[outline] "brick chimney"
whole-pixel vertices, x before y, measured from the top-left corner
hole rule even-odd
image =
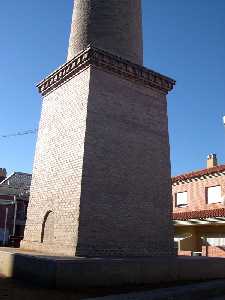
[[[216,154],[209,154],[207,157],[207,168],[211,168],[216,166],[218,165],[217,158]]]
[[[72,21],[71,32],[68,53],[68,61],[72,59],[81,51],[87,48],[90,44],[93,46],[138,64],[143,65],[143,52],[142,29],[142,17],[141,0],[117,0],[111,1],[107,0],[103,1],[95,0],[74,0],[74,11]]]
[[[7,173],[5,168],[0,168],[0,183],[7,177]]]

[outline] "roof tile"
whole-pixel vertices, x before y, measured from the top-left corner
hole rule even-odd
[[[173,213],[173,220],[180,220],[184,221],[190,219],[202,219],[218,217],[225,217],[225,208],[217,208],[219,209],[203,210],[184,212]]]
[[[225,165],[219,165],[221,166],[216,166],[211,168],[207,168],[205,169],[192,172],[180,175],[173,177],[172,178],[172,183],[189,179],[198,178],[205,175],[208,175],[216,173],[225,171]]]

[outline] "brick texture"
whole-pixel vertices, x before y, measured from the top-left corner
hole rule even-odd
[[[225,257],[225,245],[224,247],[214,246],[207,246],[207,250],[206,251],[206,246],[202,246],[202,256],[215,257]],[[178,255],[181,256],[190,256],[192,255],[192,251],[178,251]]]
[[[173,219],[178,221],[181,220],[180,224],[176,226],[176,232],[188,232],[192,234],[192,240],[181,243],[183,250],[201,251],[203,256],[216,256],[225,257],[225,246],[214,246],[208,245],[206,250],[206,246],[204,246],[202,237],[213,236],[215,240],[223,238],[225,234],[225,230],[223,222],[223,218],[225,217],[224,201],[211,204],[207,204],[207,189],[214,186],[221,185],[222,198],[225,194],[225,170],[224,165],[186,174],[182,175],[173,178]],[[176,207],[176,193],[188,191],[188,202],[186,207]],[[201,224],[202,220],[210,218],[208,220],[215,220],[212,218],[217,218],[216,222],[211,221],[206,225]],[[190,255],[191,251],[179,251],[178,255]],[[186,221],[190,220],[189,225],[182,225],[182,221]],[[200,221],[193,222],[189,219],[195,219]]]
[[[207,250],[206,251],[206,246],[203,246],[202,249],[202,254],[203,256],[218,257],[225,257],[225,246],[220,247],[218,246],[207,246]]]
[[[163,255],[171,253],[171,241],[172,237],[170,215],[171,211],[170,196],[170,170],[166,104],[166,98],[164,94],[104,72],[96,68],[92,68],[90,83],[90,90],[88,108],[84,158],[82,190],[80,209],[80,221],[78,245],[78,253],[86,255],[132,255],[136,256],[155,255]]]
[[[72,59],[81,51],[87,48],[89,44],[104,50],[128,60],[141,65],[143,62],[142,28],[141,11],[141,0],[112,0],[108,1],[90,0],[75,0],[74,9],[68,55],[68,60]]]
[[[192,251],[178,251],[178,255],[181,256],[191,256],[192,255]]]
[[[206,251],[206,246],[202,246],[202,256],[215,257],[225,257],[225,245],[224,247],[214,246],[207,246],[207,250]],[[190,256],[192,255],[192,251],[178,251],[178,255],[181,256]]]
[[[222,175],[216,177],[194,180],[191,182],[181,183],[178,185],[174,185],[172,189],[173,191],[173,209],[174,213],[183,212],[196,211],[203,210],[207,210],[220,208],[224,208],[224,204],[222,203],[207,204],[207,188],[213,186],[220,185],[222,189],[222,196],[224,196],[225,194],[225,174]],[[180,208],[176,207],[176,193],[179,192],[185,192],[183,191],[188,191],[188,204],[186,207]]]
[[[44,97],[33,172],[33,177],[25,236],[21,247],[65,255],[92,256],[136,256],[169,255],[173,254],[173,229],[171,219],[172,206],[171,197],[169,145],[167,121],[167,106],[166,95],[158,90],[135,83],[91,66]],[[54,214],[54,221],[46,223],[54,225],[54,239],[47,242],[42,237],[45,218],[49,213]]]
[[[44,97],[35,156],[31,189],[31,194],[28,208],[27,221],[24,240],[21,245],[22,247],[67,255],[75,255],[77,240],[79,212],[84,143],[86,124],[87,106],[89,87],[90,70],[87,69],[59,88],[50,94]],[[54,241],[51,243],[41,243],[43,228],[45,217],[50,212],[54,212]]]

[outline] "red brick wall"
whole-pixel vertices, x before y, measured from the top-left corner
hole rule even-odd
[[[178,251],[178,255],[181,256],[191,256],[191,253],[193,252],[189,251]]]
[[[212,186],[221,185],[222,189],[222,196],[225,196],[225,173],[224,175],[217,177],[195,181],[193,180],[192,182],[186,183],[181,183],[178,185],[172,187],[173,201],[173,212],[175,213],[179,212],[183,212],[199,210],[203,210],[219,208],[223,208],[225,207],[222,203],[208,204],[207,203],[207,188]],[[176,193],[179,192],[184,192],[187,191],[188,193],[188,204],[186,207],[180,208],[176,207]]]
[[[212,246],[208,246],[208,254],[207,256],[206,250],[206,246],[203,246],[202,249],[202,256],[217,257],[225,257],[225,247]],[[190,251],[178,251],[178,255],[181,256],[191,256],[192,252]]]
[[[225,257],[225,247],[215,246],[208,246],[208,256],[212,256]],[[206,246],[203,246],[202,249],[202,254],[203,256],[207,256],[206,250]]]

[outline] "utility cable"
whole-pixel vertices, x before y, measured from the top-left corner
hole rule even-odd
[[[8,138],[12,137],[21,136],[32,134],[37,134],[35,133],[39,130],[37,129],[32,129],[34,130],[19,131],[15,133],[0,135],[0,138]]]

